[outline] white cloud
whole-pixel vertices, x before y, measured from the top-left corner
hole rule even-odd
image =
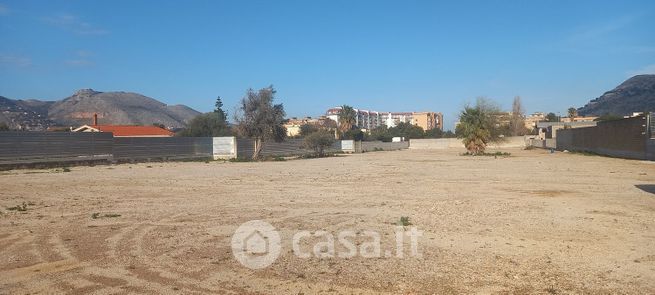
[[[32,60],[28,57],[12,55],[8,54],[0,54],[0,64],[12,65],[14,66],[23,67],[27,67],[32,65]]]
[[[106,29],[99,28],[87,22],[83,21],[77,17],[73,15],[69,14],[60,14],[60,15],[49,17],[43,19],[47,24],[53,25],[80,35],[102,35],[110,33]]]
[[[637,70],[631,71],[627,73],[629,77],[636,76],[634,75],[651,74],[655,74],[655,64],[651,64]]]

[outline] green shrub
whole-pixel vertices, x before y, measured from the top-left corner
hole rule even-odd
[[[397,225],[402,226],[408,226],[413,224],[410,222],[410,218],[407,216],[402,216],[404,217],[400,217],[400,219],[397,223]]]
[[[321,130],[312,133],[306,136],[304,140],[303,145],[305,148],[310,149],[314,151],[316,156],[320,157],[324,156],[324,151],[328,148],[333,145],[335,141],[334,137],[330,131]]]

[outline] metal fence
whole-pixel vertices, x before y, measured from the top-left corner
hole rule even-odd
[[[648,115],[648,126],[650,137],[651,139],[655,139],[655,113],[652,113]]]
[[[1,132],[0,137],[0,166],[15,166],[48,163],[65,164],[69,163],[95,161],[114,162],[201,158],[251,158],[254,150],[254,141],[250,139],[236,139],[232,137],[215,138],[209,137],[115,137],[110,133],[38,132]],[[360,142],[349,140],[343,140],[335,142],[326,152],[359,152],[373,150],[391,150],[407,148],[409,143]],[[304,148],[303,139],[288,139],[282,142],[266,142],[261,152],[261,156],[294,156],[310,154],[314,151]]]
[[[0,132],[0,165],[10,166],[15,165],[25,165],[55,163],[64,163],[98,161],[110,162],[114,161],[183,159],[213,157],[213,138],[209,137],[113,137],[112,133],[83,132],[79,133],[67,132]]]
[[[82,133],[60,132],[0,132],[0,164],[23,164],[57,162],[93,161],[104,160],[111,160],[113,152],[113,135],[110,133]]]
[[[303,139],[287,139],[282,142],[266,142],[260,152],[261,156],[288,156],[309,154],[311,151],[304,148],[303,145]],[[254,151],[254,140],[250,139],[237,139],[237,154],[239,158],[251,158]]]
[[[343,152],[358,153],[377,150],[397,150],[409,148],[409,142],[389,142],[373,141],[369,142],[349,140],[341,140],[335,142],[332,147],[328,148],[325,152]],[[282,142],[266,142],[261,152],[261,156],[293,156],[310,154],[315,151],[304,148],[303,143],[303,139],[287,139]],[[237,139],[237,154],[239,158],[251,158],[254,151],[254,140],[250,139]]]
[[[113,158],[120,161],[131,160],[168,159],[182,159],[211,157],[213,153],[213,139],[210,137],[115,137],[113,144]]]

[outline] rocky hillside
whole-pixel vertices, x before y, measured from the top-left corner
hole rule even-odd
[[[13,100],[0,96],[0,122],[5,123],[12,129],[42,131],[46,128],[54,123],[47,118],[47,109],[55,102],[48,102],[32,100]]]
[[[141,125],[162,124],[168,127],[177,128],[184,127],[194,117],[201,113],[183,105],[176,105],[170,106],[151,98],[136,93],[122,92],[100,92],[89,89],[82,89],[71,96],[57,102],[46,102],[35,100],[20,100],[0,99],[0,111],[11,109],[13,113],[24,113],[23,117],[28,116],[32,122],[41,117],[43,122],[37,122],[33,124],[48,126],[56,125],[65,126],[77,126],[85,124],[91,124],[94,112],[98,114],[100,124]],[[0,115],[0,122],[8,120],[7,116]],[[15,129],[17,124],[10,124]]]
[[[578,113],[585,116],[590,115],[600,116],[605,114],[622,115],[630,115],[635,112],[655,111],[655,75],[637,75],[627,80],[614,89],[605,93],[601,96],[595,99],[591,100],[588,104],[583,107],[578,109]]]

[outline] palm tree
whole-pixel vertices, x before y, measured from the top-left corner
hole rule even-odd
[[[500,107],[494,102],[485,98],[478,98],[475,107],[466,106],[460,115],[460,122],[456,127],[456,131],[457,137],[462,139],[465,146],[470,153],[475,154],[484,153],[487,144],[494,142],[500,142],[504,140],[502,136],[502,127],[498,121],[498,114],[500,114]]]
[[[577,115],[577,110],[573,107],[572,107],[568,109],[568,116],[569,118],[574,119]]]
[[[339,114],[339,129],[342,135],[346,132],[350,130],[355,126],[356,122],[356,117],[357,115],[355,111],[352,107],[347,105],[343,105],[341,110]]]
[[[486,117],[489,116],[481,108],[466,107],[465,108],[460,115],[460,122],[456,128],[458,137],[462,139],[466,148],[470,153],[475,154],[484,153],[486,146],[491,140],[491,130],[488,129],[488,121]]]

